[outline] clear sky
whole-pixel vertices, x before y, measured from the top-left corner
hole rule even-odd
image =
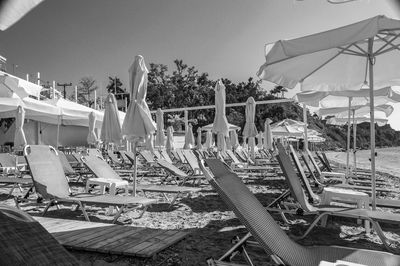
[[[15,70],[15,74],[24,78],[28,72],[33,75],[40,71],[42,80],[77,83],[82,76],[92,76],[103,89],[108,82],[108,76],[118,75],[126,87],[128,83],[128,69],[137,53],[143,55],[147,64],[151,62],[167,64],[171,67],[174,59],[183,59],[186,64],[195,66],[202,72],[208,72],[211,78],[216,79],[222,77],[236,81],[244,81],[250,76],[255,77],[255,73],[264,60],[263,48],[265,44],[280,39],[289,39],[345,25],[380,14],[399,19],[400,9],[385,0],[361,0],[339,5],[328,4],[325,0],[167,0],[46,0],[8,30],[0,33],[0,54],[8,59],[8,72],[13,73],[13,64],[19,65]],[[400,107],[391,118],[392,125],[400,130]],[[262,83],[267,88],[272,85]],[[395,120],[399,121],[395,126]]]

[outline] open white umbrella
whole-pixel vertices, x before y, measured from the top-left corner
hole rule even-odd
[[[151,117],[150,111],[145,100],[147,92],[147,80],[148,71],[145,65],[144,59],[141,55],[137,55],[132,65],[129,69],[130,87],[131,99],[122,127],[122,135],[126,137],[129,140],[133,142],[133,152],[136,162],[136,150],[137,142],[142,141],[155,132],[156,128],[155,124]],[[134,185],[134,197],[136,194],[137,163],[134,163],[134,173],[133,177]]]
[[[102,124],[101,133],[100,139],[106,144],[115,143],[113,144],[119,145],[122,138],[121,128],[118,111],[117,106],[117,102],[115,96],[110,92],[105,99],[105,108],[103,120]]]
[[[96,145],[98,142],[97,136],[95,130],[96,117],[93,111],[89,115],[89,132],[87,138],[87,140],[88,144],[92,145]]]
[[[170,125],[167,129],[167,136],[166,145],[166,149],[169,153],[172,150],[174,150],[174,146],[173,131],[173,127],[171,126]]]
[[[246,102],[246,107],[245,111],[246,115],[246,122],[242,133],[244,138],[248,138],[249,143],[248,144],[248,145],[250,149],[252,158],[254,159],[255,137],[256,137],[258,133],[255,124],[255,115],[256,103],[253,97],[249,97]]]
[[[267,150],[272,150],[273,148],[273,141],[271,128],[270,124],[272,121],[272,120],[268,118],[265,120],[264,129],[264,148]]]
[[[156,137],[156,141],[155,145],[161,148],[162,146],[163,148],[165,140],[164,129],[164,125],[163,110],[162,112],[161,108],[158,108],[156,112],[156,120],[157,126]]]
[[[200,127],[197,130],[197,141],[196,148],[199,150],[203,149],[203,146],[201,140],[202,135],[202,131]]]
[[[229,132],[238,130],[242,129],[239,126],[228,123],[228,130]],[[205,131],[212,131],[213,127],[214,124],[212,123],[210,124],[209,124],[200,128],[202,129],[200,130]]]
[[[184,149],[190,149],[194,147],[195,140],[194,139],[193,128],[191,124],[189,124],[187,130],[186,128],[185,137]]]
[[[19,20],[40,3],[44,0],[4,0],[1,2],[0,9],[0,30],[5,30],[15,23]]]
[[[217,140],[218,152],[225,151],[226,147],[225,142],[225,137],[228,136],[228,130],[229,128],[227,119],[225,113],[226,100],[226,96],[225,87],[221,80],[218,80],[215,86],[215,114],[212,131],[217,134]]]
[[[262,65],[257,73],[259,77],[290,89],[299,84],[302,91],[325,91],[358,90],[365,84],[369,85],[369,94],[371,110],[371,117],[370,132],[371,140],[370,144],[371,152],[372,208],[376,209],[375,147],[374,105],[374,90],[388,86],[399,85],[400,51],[400,20],[390,19],[384,16],[377,16],[356,23],[327,31],[291,40],[282,40],[266,46],[266,62]]]
[[[14,144],[14,148],[16,149],[23,148],[27,143],[25,135],[23,128],[25,116],[25,112],[22,106],[19,106],[17,109],[16,117],[15,122],[15,127]]]

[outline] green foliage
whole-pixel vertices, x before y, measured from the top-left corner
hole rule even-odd
[[[96,84],[96,80],[95,80],[91,77],[83,77],[79,80],[78,87],[77,95],[78,97],[77,102],[80,104],[85,105],[91,107],[94,103],[94,98],[92,98],[91,94],[99,88]]]

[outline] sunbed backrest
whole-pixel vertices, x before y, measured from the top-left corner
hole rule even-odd
[[[177,151],[176,149],[176,153],[179,159],[182,163],[187,163],[186,159],[182,151],[183,151],[182,149],[178,149]]]
[[[315,211],[315,208],[309,204],[307,200],[299,179],[288,154],[286,152],[282,144],[278,142],[277,146],[279,151],[277,158],[282,170],[284,174],[293,198],[299,203],[304,210],[308,212]]]
[[[173,164],[171,163],[173,163],[171,158],[166,150],[161,150],[161,154],[164,159],[165,160],[169,163]]]
[[[103,156],[100,150],[95,148],[90,148],[87,150],[87,154],[93,156],[100,156],[98,157],[103,158]]]
[[[0,153],[0,166],[3,167],[15,167],[16,165],[16,157],[8,153]]]
[[[308,155],[308,156],[314,167],[317,172],[318,176],[320,176],[322,174],[320,169],[313,156],[309,150],[306,150],[306,152]]]
[[[153,154],[150,151],[146,150],[142,150],[141,152],[140,150],[140,155],[145,159],[147,163],[153,163],[155,162]]]
[[[234,163],[239,164],[237,163],[241,163],[240,161],[233,152],[234,151],[228,150],[226,152],[228,156],[232,159]]]
[[[62,151],[58,151],[58,156],[62,164],[65,174],[71,174],[75,173],[75,172],[72,167],[68,161],[66,156]]]
[[[110,158],[113,163],[120,164],[120,162],[117,156],[113,151],[109,150],[108,152],[107,150],[107,154],[109,158]]]
[[[216,190],[226,204],[233,210],[235,214],[269,255],[276,254],[290,265],[307,265],[307,251],[303,247],[292,241],[265,209],[263,205],[259,202],[252,192],[247,188],[236,174],[230,170],[229,166],[217,159],[205,159],[206,162],[214,177],[208,178],[211,184]],[[298,257],[304,257],[304,261],[297,261]],[[207,170],[202,167],[203,172],[207,175]],[[302,254],[302,256],[295,256],[298,254]]]
[[[176,176],[185,177],[187,177],[187,174],[172,164],[171,164],[164,160],[158,160],[157,163],[172,174]]]
[[[192,150],[184,149],[183,148],[182,153],[185,156],[186,160],[192,169],[193,171],[197,171],[201,169],[200,168],[197,158],[194,154]]]
[[[306,192],[310,198],[312,202],[318,201],[319,199],[319,197],[318,196],[314,194],[311,187],[306,175],[299,159],[296,152],[291,144],[290,146],[289,144],[290,149],[290,153],[292,157],[294,163],[298,171],[298,176],[303,183],[304,186],[306,190]]]
[[[107,162],[96,156],[92,156],[90,155],[88,156],[83,156],[81,159],[83,162],[90,170],[92,172],[99,178],[116,179],[121,181],[121,177],[109,166]]]
[[[71,193],[61,162],[58,157],[54,148],[46,145],[27,145],[24,150],[24,154],[28,163],[37,193],[41,194],[43,197],[48,199],[68,197]]]

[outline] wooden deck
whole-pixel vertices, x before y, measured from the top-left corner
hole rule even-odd
[[[118,254],[130,256],[145,257],[150,257],[183,239],[188,233],[187,231],[173,230],[150,229],[141,227],[125,226],[110,224],[71,220],[40,217],[33,217],[39,222],[66,248],[78,250],[92,251],[110,254]]]

